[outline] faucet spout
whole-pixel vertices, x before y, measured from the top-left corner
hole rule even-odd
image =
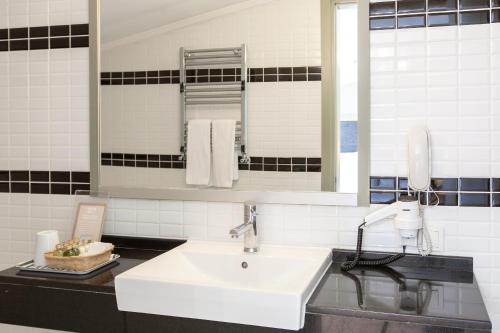
[[[244,251],[251,253],[258,252],[259,248],[259,244],[257,224],[257,213],[256,204],[253,202],[245,202],[244,207],[244,223],[231,229],[229,233],[232,238],[237,238],[243,234],[244,236]]]
[[[232,238],[237,238],[249,230],[253,227],[251,223],[247,222],[246,222],[242,224],[238,226],[237,226],[230,230],[230,234]]]

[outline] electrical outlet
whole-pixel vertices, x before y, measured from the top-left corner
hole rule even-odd
[[[444,228],[441,226],[437,226],[433,225],[435,226],[429,226],[427,227],[430,234],[432,245],[433,252],[435,251],[440,252],[444,251]]]

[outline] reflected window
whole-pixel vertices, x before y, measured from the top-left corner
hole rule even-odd
[[[337,183],[337,191],[341,192],[352,193],[357,192],[358,170],[358,136],[357,132],[358,116],[358,40],[357,36],[358,28],[357,3],[342,3],[336,5],[335,16],[335,35],[336,62],[335,66],[336,90],[336,107],[339,123],[338,133],[339,151]]]

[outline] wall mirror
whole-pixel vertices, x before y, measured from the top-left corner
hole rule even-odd
[[[119,197],[230,201],[258,200],[262,202],[320,204],[365,204],[368,200],[369,73],[368,4],[350,0],[142,0],[101,0],[92,5],[91,80],[92,188]]]

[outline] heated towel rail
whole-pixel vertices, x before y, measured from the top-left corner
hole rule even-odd
[[[185,159],[187,152],[187,120],[186,113],[190,106],[201,105],[220,105],[231,104],[240,106],[241,119],[236,124],[235,148],[242,156],[241,162],[246,164],[249,160],[247,153],[248,118],[247,95],[247,53],[245,43],[238,47],[205,49],[190,49],[180,48],[180,74],[181,116],[181,159]],[[224,70],[224,68],[236,68],[240,71],[235,73],[234,79],[225,80],[226,76],[218,75],[217,80],[211,78],[210,74],[206,75],[202,81],[199,75],[187,75],[187,71],[194,71],[204,70],[219,69]]]

